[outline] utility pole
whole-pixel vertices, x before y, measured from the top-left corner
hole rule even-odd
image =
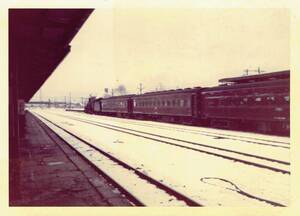
[[[82,107],[84,107],[84,99],[86,98],[82,97],[81,96],[82,103]]]
[[[66,96],[64,97],[65,109],[67,106]]]
[[[69,92],[69,108],[71,108],[71,104],[72,102],[71,99],[72,101],[71,96],[71,92]]]
[[[138,89],[140,93],[141,94],[142,94],[142,90],[145,88],[142,86],[142,83],[140,83]]]
[[[258,74],[263,73],[261,72],[266,72],[262,70],[261,71],[259,66],[257,72],[258,70]]]
[[[112,87],[111,91],[111,95],[114,96],[114,89]]]

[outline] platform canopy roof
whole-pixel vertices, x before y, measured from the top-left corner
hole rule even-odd
[[[29,101],[31,98],[60,63],[70,51],[70,43],[71,41],[92,12],[94,9],[9,9],[9,79],[9,82],[10,87],[18,87],[18,98]]]

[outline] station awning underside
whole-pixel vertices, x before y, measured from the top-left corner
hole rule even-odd
[[[60,63],[70,51],[70,43],[71,41],[92,12],[94,9],[9,9],[9,75],[10,79],[9,86],[18,89],[18,98],[29,101],[31,98]],[[17,84],[19,86],[12,86]]]

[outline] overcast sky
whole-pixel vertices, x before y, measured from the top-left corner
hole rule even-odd
[[[44,100],[52,99],[61,100],[71,92],[72,98],[86,97],[90,94],[100,96],[104,94],[104,88],[115,88],[121,84],[125,85],[129,93],[137,93],[139,83],[143,83],[144,91],[152,91],[160,86],[169,89],[198,86],[216,86],[220,78],[239,76],[243,74],[243,70],[260,68],[268,72],[284,70],[289,69],[290,51],[289,43],[290,33],[290,18],[288,9],[181,9],[177,8],[167,9],[158,8],[146,9],[136,8],[108,9],[96,9],[71,43],[71,52],[49,78],[42,87],[42,96]],[[38,92],[32,99],[36,100],[41,97]]]

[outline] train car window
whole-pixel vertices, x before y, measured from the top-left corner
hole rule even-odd
[[[273,96],[268,96],[264,99],[266,99],[266,104],[267,104],[271,105],[275,103],[275,97]]]
[[[187,105],[187,100],[184,100],[184,107],[188,106]]]
[[[180,107],[183,107],[184,105],[184,100],[182,98],[180,101]]]
[[[262,98],[260,97],[256,97],[255,100],[257,102],[261,102],[262,100]]]
[[[172,106],[175,107],[176,105],[176,101],[174,100],[172,100]]]
[[[214,106],[218,105],[218,99],[208,99],[207,101],[207,105],[210,106]]]
[[[245,103],[244,98],[239,98],[239,105],[244,105]]]
[[[168,99],[167,104],[168,108],[169,107],[171,103]]]
[[[242,97],[241,100],[243,103],[243,104],[247,104],[248,100],[248,97]]]
[[[239,106],[240,104],[241,98],[239,97],[235,97],[233,100],[233,102],[235,106]]]
[[[219,101],[219,105],[225,106],[226,104],[225,100],[226,101],[224,98],[221,98]]]
[[[254,105],[254,98],[250,97],[248,99],[248,105]]]
[[[284,96],[284,101],[287,103],[291,102],[290,101],[290,96],[286,95],[288,96]]]

